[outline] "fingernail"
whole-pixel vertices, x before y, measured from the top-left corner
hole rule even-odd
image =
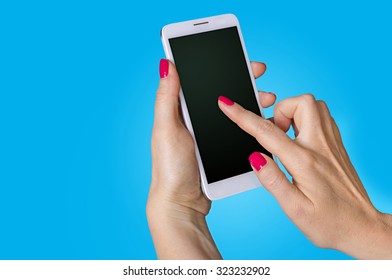
[[[218,100],[219,98],[219,102],[220,101],[229,106],[231,106],[235,103],[233,101],[228,98],[224,96],[219,96]]]
[[[160,61],[159,70],[160,74],[160,78],[166,78],[168,76],[169,72],[169,63],[167,59],[161,59]]]
[[[263,155],[258,152],[253,152],[249,157],[249,159],[248,159],[252,166],[258,171],[267,164],[267,160],[263,157]]]

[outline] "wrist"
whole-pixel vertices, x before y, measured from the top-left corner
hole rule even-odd
[[[392,259],[392,222],[391,215],[385,214],[377,211],[377,218],[374,222],[373,226],[373,230],[369,229],[370,235],[367,239],[368,241],[368,245],[369,251],[368,255],[362,258],[369,259]]]
[[[205,214],[185,204],[174,202],[169,199],[165,199],[163,195],[157,195],[150,193],[146,209],[148,222],[150,230],[154,243],[155,248],[159,259],[220,259],[221,257],[208,228],[205,217]]]
[[[341,247],[337,249],[359,259],[392,259],[392,216],[387,214],[381,213],[375,209],[375,211],[364,220],[367,220],[358,226],[351,234],[351,240],[347,240]]]
[[[176,203],[165,201],[158,201],[149,198],[147,205],[146,210],[147,217],[149,224],[154,223],[160,224],[164,221],[171,224],[179,224],[188,223],[193,224],[196,226],[203,226],[206,224],[205,215],[189,207]]]
[[[183,220],[196,221],[205,220],[205,218],[208,213],[205,209],[210,209],[210,202],[200,198],[204,198],[200,191],[200,197],[195,196],[195,197],[191,199],[180,195],[176,195],[166,189],[170,189],[163,187],[158,188],[151,185],[150,191],[148,199],[146,208],[147,214],[147,219],[154,219],[154,217],[163,218],[169,218],[175,220]],[[199,187],[195,187],[194,189],[200,190]]]

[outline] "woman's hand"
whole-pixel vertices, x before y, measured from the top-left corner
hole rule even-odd
[[[243,130],[256,138],[261,145],[277,156],[293,178],[291,183],[274,161],[266,155],[255,152],[249,158],[251,164],[263,186],[275,197],[287,215],[314,244],[323,248],[332,248],[340,250],[357,258],[392,258],[392,216],[380,213],[373,206],[344,148],[339,130],[324,101],[316,101],[312,95],[308,94],[300,96],[286,99],[278,103],[274,109],[274,122],[263,119],[235,103],[230,106],[218,100],[219,106],[224,113]],[[286,133],[291,124],[294,128],[296,136],[295,140],[290,139]]]
[[[162,259],[217,259],[221,257],[209,232],[205,219],[211,207],[211,203],[203,194],[200,187],[200,181],[193,139],[183,123],[179,106],[179,91],[180,87],[179,78],[175,66],[167,60],[162,59],[160,63],[160,82],[156,97],[154,124],[152,136],[152,179],[147,206],[147,214],[149,225],[158,257]],[[271,106],[276,100],[275,94],[260,92],[260,102],[263,107]],[[263,63],[252,63],[253,73],[257,79],[264,73],[266,68]]]

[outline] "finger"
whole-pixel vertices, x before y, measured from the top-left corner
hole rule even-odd
[[[256,79],[263,75],[265,73],[266,69],[266,65],[264,63],[260,62],[251,62],[252,71]]]
[[[266,108],[267,108],[271,106],[275,103],[276,99],[276,95],[275,94],[271,92],[259,91],[259,100],[261,107]]]
[[[327,105],[324,101],[320,100],[317,100],[317,103],[321,117],[324,131],[324,135],[328,141],[328,145],[333,146],[336,150],[340,151],[343,155],[347,154],[344,148],[340,132],[334,120],[331,115]]]
[[[340,132],[340,131],[334,119],[331,114],[327,105],[325,101],[321,100],[317,100],[317,103],[319,110],[322,122],[323,125],[330,136],[331,136],[332,140],[336,141],[336,143],[340,143],[343,144],[342,138]]]
[[[271,122],[263,118],[252,112],[245,109],[237,103],[235,103],[226,97],[220,96],[219,99],[218,105],[225,115],[238,125],[242,129],[249,134],[256,138],[257,141],[269,151],[279,157],[284,165],[289,164],[290,166],[290,161],[296,161],[297,156],[300,151],[300,147],[293,142],[285,133]]]
[[[334,141],[335,138],[335,134],[333,125],[332,118],[330,114],[329,110],[325,102],[321,100],[317,100],[316,102],[320,116],[322,125],[326,136],[330,136]]]
[[[249,161],[261,184],[273,195],[289,218],[295,221],[300,218],[300,213],[306,212],[310,202],[308,198],[294,185],[289,181],[285,175],[279,168],[275,161],[266,155],[258,152],[254,152],[249,157]]]
[[[299,96],[285,99],[277,104],[274,109],[274,120],[276,125],[281,129],[286,132],[287,132],[292,123],[296,128],[296,133],[298,137],[310,137],[318,133],[321,124],[319,111],[318,110],[317,103],[313,95],[309,94]]]
[[[161,59],[159,68],[160,72],[160,81],[158,89],[156,94],[155,111],[154,122],[154,126],[169,126],[175,124],[180,120],[179,107],[179,97],[180,83],[178,75],[175,67],[170,61],[165,59]]]

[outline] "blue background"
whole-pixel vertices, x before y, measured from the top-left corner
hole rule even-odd
[[[389,129],[391,94],[391,7],[381,1],[329,1],[323,4],[312,1],[163,1],[1,1],[0,9],[0,259],[147,259],[156,258],[145,215],[145,207],[151,176],[150,142],[155,91],[159,80],[158,71],[159,59],[164,56],[159,35],[160,27],[169,23],[225,13],[234,13],[239,18],[250,58],[268,63],[268,72],[258,82],[259,88],[277,93],[279,99],[309,92],[326,101],[341,130],[346,147],[375,205],[380,211],[392,212],[390,177],[391,157]],[[275,201],[262,187],[252,191],[214,202],[208,220],[211,231],[223,256],[228,259],[345,259],[350,257],[332,250],[322,250],[312,245],[286,217]]]

